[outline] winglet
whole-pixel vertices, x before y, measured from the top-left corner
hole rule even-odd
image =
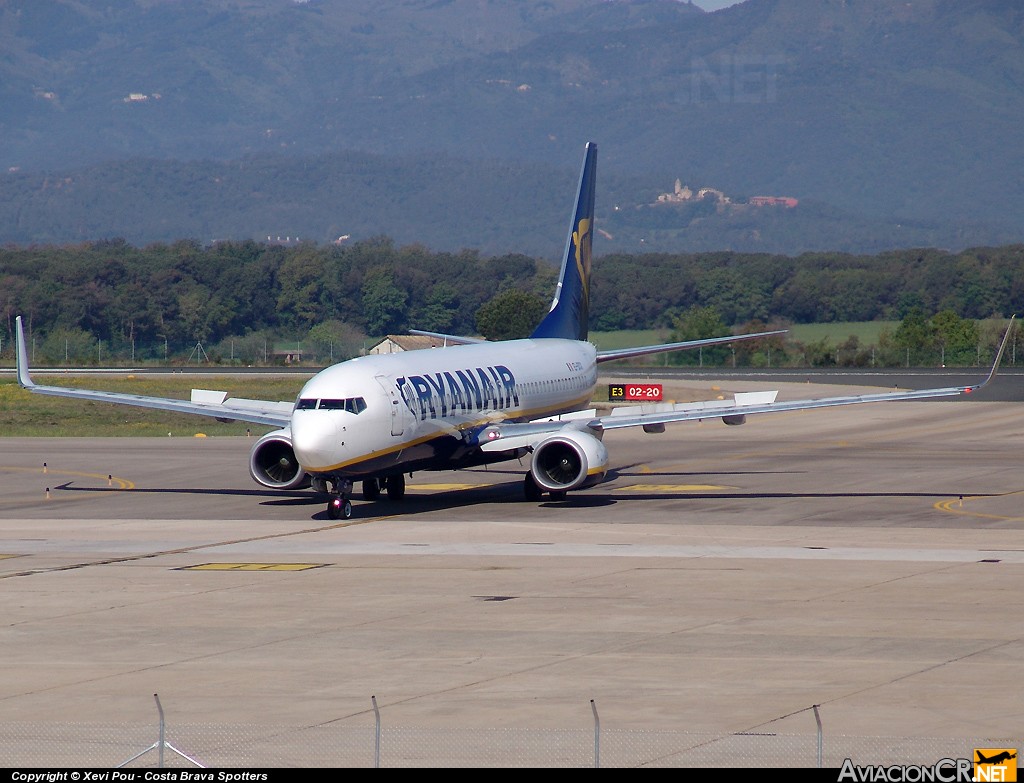
[[[22,321],[22,317],[20,315],[16,317],[16,334],[17,346],[16,353],[17,377],[19,385],[26,389],[36,386],[29,375],[28,359]]]
[[[589,287],[591,268],[592,237],[594,218],[597,145],[589,141],[585,148],[585,154],[572,221],[568,234],[559,279],[550,310],[530,336],[534,338],[559,338],[586,341],[588,333],[589,305]]]
[[[1002,341],[998,350],[990,372],[987,378],[981,383],[977,385],[966,387],[963,393],[968,394],[989,384],[997,375],[998,369],[1007,346],[1010,340],[1015,324],[1015,315],[1012,315]]]

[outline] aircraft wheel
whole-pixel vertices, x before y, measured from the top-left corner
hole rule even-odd
[[[386,489],[389,500],[400,500],[404,498],[406,489],[405,478],[402,473],[397,475],[388,477],[386,481]]]
[[[379,480],[375,478],[373,478],[362,481],[362,495],[365,500],[375,500],[379,498],[381,493],[381,488]]]
[[[534,480],[531,473],[527,473],[524,480],[524,495],[527,502],[537,502],[541,500],[542,496],[542,492]]]
[[[332,498],[327,507],[327,512],[330,519],[337,520],[342,518],[347,519],[352,518],[353,509],[350,499],[339,497]]]

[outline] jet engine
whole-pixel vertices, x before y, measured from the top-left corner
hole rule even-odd
[[[596,484],[603,480],[607,472],[608,452],[602,441],[587,433],[575,430],[563,430],[545,439],[534,449],[530,471],[536,484],[543,490],[551,492],[561,492],[579,489]]]
[[[298,462],[292,447],[290,430],[286,428],[265,434],[257,442],[251,451],[249,468],[252,478],[263,486],[274,489],[287,490],[304,488],[310,485],[310,477]]]

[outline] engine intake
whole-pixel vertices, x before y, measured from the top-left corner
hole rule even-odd
[[[298,462],[291,444],[290,430],[288,428],[268,433],[260,438],[251,451],[249,468],[252,478],[259,484],[268,488],[285,490],[304,488],[310,485],[310,477]]]
[[[543,490],[557,492],[579,489],[596,484],[603,480],[607,472],[608,452],[603,443],[593,436],[581,431],[567,430],[553,435],[544,440],[534,449],[530,471],[536,484]]]

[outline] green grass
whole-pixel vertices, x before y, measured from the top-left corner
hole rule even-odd
[[[787,339],[804,343],[816,342],[827,337],[832,346],[844,342],[852,335],[858,336],[861,345],[877,345],[882,330],[888,328],[892,333],[899,325],[900,321],[869,321],[867,322],[844,322],[813,324],[799,324],[789,327],[789,333]]]
[[[238,422],[222,423],[212,418],[120,405],[32,394],[20,388],[12,377],[0,380],[0,436],[11,437],[170,436],[192,437],[200,433],[211,436],[262,434],[272,428]],[[42,385],[55,385],[132,393],[141,395],[188,399],[193,387],[227,391],[229,396],[271,400],[293,400],[307,379],[306,375],[271,376],[119,375],[38,375],[33,380]]]

